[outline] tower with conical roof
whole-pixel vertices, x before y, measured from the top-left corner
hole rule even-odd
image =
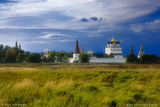
[[[139,59],[144,53],[143,44],[141,42],[140,50],[138,56]]]
[[[76,45],[73,56],[73,62],[79,62],[79,56],[80,52],[79,48],[78,39],[76,42]]]
[[[130,53],[128,54],[134,54],[132,46],[132,45],[131,43],[130,49]]]
[[[19,44],[19,49],[21,52],[21,44]]]
[[[83,45],[82,44],[80,53],[85,53]]]
[[[19,50],[17,41],[16,40],[15,46],[16,56],[19,54]]]
[[[79,54],[80,52],[79,48],[78,39],[76,42],[76,45],[75,49],[74,54]]]

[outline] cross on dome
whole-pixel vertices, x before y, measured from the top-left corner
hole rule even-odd
[[[112,42],[116,42],[115,38],[114,40],[114,34],[113,37],[111,41]]]

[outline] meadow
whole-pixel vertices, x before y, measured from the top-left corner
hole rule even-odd
[[[0,106],[5,107],[11,106],[12,107],[18,107],[22,106],[31,107],[132,107],[136,106],[149,107],[160,107],[160,65],[157,64],[153,65],[139,65],[117,64],[113,65],[97,64],[99,65],[93,64],[69,65],[39,64],[0,64]]]

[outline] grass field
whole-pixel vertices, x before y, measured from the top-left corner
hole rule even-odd
[[[132,107],[136,106],[149,107],[160,107],[160,65],[120,65],[84,65],[54,65],[50,64],[46,65],[36,64],[0,64],[0,106],[12,106],[17,107],[21,106],[32,107],[90,107]]]

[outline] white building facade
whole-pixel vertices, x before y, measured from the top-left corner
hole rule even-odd
[[[117,43],[116,40],[114,38],[111,40],[112,41],[107,43],[107,48],[105,48],[105,54],[109,56],[112,55],[113,55],[114,58],[123,58],[122,52],[122,48],[120,46],[120,42],[118,41]]]
[[[73,58],[69,58],[69,62],[71,63],[75,62],[79,62],[79,58],[80,52],[79,48],[78,39],[76,42],[76,46],[74,51]]]
[[[124,59],[122,53],[122,48],[120,46],[120,42],[118,41],[117,43],[116,40],[114,38],[111,40],[112,41],[107,43],[107,47],[105,48],[105,52],[106,56],[110,56],[112,57],[101,58],[91,57],[89,62],[92,63],[125,63],[126,61],[125,57]]]
[[[125,63],[126,61],[126,59],[124,58],[101,58],[91,57],[89,62],[92,63]]]
[[[120,42],[116,42],[116,40],[114,40],[114,38],[110,41],[112,42],[108,42],[107,47],[106,49],[105,47],[105,54],[108,56],[112,55],[114,57],[99,58],[92,56],[91,57],[89,61],[89,63],[125,63],[126,61],[125,57],[124,59],[122,53],[122,48],[120,46]],[[69,62],[71,63],[75,62],[79,62],[79,56],[80,52],[79,50],[78,41],[76,41],[76,46],[73,56],[73,58],[69,58]]]

